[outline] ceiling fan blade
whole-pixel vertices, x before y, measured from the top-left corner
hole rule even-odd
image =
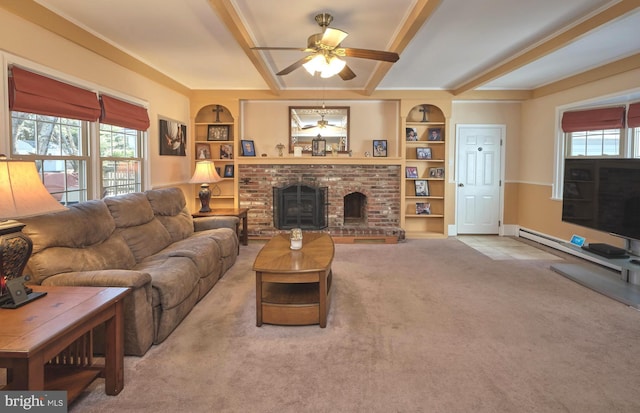
[[[311,55],[307,56],[303,57],[305,58],[300,59],[284,69],[277,73],[278,76],[286,75],[299,68],[305,63],[312,59],[315,55]]]
[[[353,48],[341,48],[335,50],[336,54],[342,55],[343,52],[345,57],[351,57],[369,59],[390,62],[395,62],[399,60],[399,56],[396,52],[391,52],[376,50]]]
[[[327,27],[324,32],[322,36],[321,43],[326,46],[333,48],[338,46],[348,35],[348,33],[338,29]]]
[[[345,81],[350,80],[356,77],[356,74],[350,69],[348,65],[345,65],[343,69],[339,72],[339,76]]]

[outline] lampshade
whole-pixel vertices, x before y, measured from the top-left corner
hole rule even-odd
[[[6,219],[21,218],[38,215],[51,212],[59,211],[67,209],[51,196],[51,195],[44,186],[37,171],[33,161],[29,161],[9,160],[4,157],[0,157],[0,201],[0,219]]]
[[[213,183],[221,181],[222,179],[217,172],[214,165],[213,161],[208,160],[204,161],[200,161],[196,162],[196,168],[194,173],[189,183],[203,184],[204,183]]]

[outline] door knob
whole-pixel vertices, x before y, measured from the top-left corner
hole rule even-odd
[[[464,184],[463,183],[459,183],[458,186],[460,187],[464,187]]]

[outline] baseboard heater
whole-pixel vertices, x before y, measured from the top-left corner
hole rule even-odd
[[[601,267],[588,267],[578,264],[551,264],[551,270],[588,288],[626,305],[640,309],[640,286],[621,280],[622,268],[600,259],[582,253],[578,249],[569,247],[565,241],[526,229],[522,228],[519,231],[519,236],[584,259],[597,264]],[[602,267],[607,267],[609,270]]]
[[[531,240],[555,249],[572,255],[611,269],[617,271],[621,271],[620,267],[612,264],[604,260],[599,259],[590,255],[585,254],[576,249],[569,247],[569,243],[561,239],[552,237],[526,228],[519,228],[518,235],[520,237]]]

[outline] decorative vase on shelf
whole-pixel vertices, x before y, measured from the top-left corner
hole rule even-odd
[[[302,230],[299,228],[295,228],[291,230],[290,237],[290,248],[293,250],[298,250],[302,248],[302,238],[303,240]]]

